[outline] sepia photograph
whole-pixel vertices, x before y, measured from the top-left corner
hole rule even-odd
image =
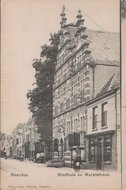
[[[58,190],[123,190],[122,166],[123,166],[122,158],[123,156],[122,152],[126,153],[126,147],[122,145],[126,137],[121,134],[126,134],[126,130],[122,130],[124,123],[121,118],[125,119],[125,112],[126,104],[124,92],[126,83],[126,77],[122,80],[125,70],[123,64],[126,60],[124,51],[125,43],[124,44],[126,29],[126,0],[10,0],[1,0],[1,119],[0,142],[0,160],[1,190],[41,190],[45,189]]]

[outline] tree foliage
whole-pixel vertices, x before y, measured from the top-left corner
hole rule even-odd
[[[46,45],[46,44],[40,47],[42,48],[41,55],[42,61],[40,58],[38,61],[38,59],[33,62],[33,69],[34,67],[36,74],[35,72],[36,85],[34,88],[27,93],[27,97],[29,100],[29,109],[32,113],[33,117],[35,118],[35,122],[38,126],[39,128],[45,126],[45,125],[49,120],[51,121],[52,116],[53,90],[53,85],[55,68],[55,64],[58,51],[59,38],[59,34],[54,33],[53,36],[51,33],[50,45]]]

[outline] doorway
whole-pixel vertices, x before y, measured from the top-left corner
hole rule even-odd
[[[97,170],[101,170],[102,168],[102,138],[100,137],[98,138],[97,139],[97,158],[96,162]]]

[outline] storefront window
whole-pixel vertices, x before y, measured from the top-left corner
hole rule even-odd
[[[95,137],[89,138],[89,161],[94,162],[98,161],[100,159],[99,156],[100,156],[103,162],[111,162],[112,154],[112,135],[104,135],[106,136]],[[99,155],[99,147],[100,149],[101,155]],[[98,139],[100,138],[101,140]]]
[[[111,161],[112,145],[112,137],[109,135],[108,135],[104,137],[104,161],[106,162],[107,161]]]
[[[73,134],[68,134],[68,143],[69,147],[72,147],[73,145]]]
[[[95,160],[95,140],[96,139],[93,138],[89,139],[89,161],[90,161],[94,162]]]

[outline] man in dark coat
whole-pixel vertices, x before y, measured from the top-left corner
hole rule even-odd
[[[74,158],[73,161],[73,167],[75,170],[79,170],[80,169],[81,159],[81,155],[80,157],[79,153],[77,153]]]

